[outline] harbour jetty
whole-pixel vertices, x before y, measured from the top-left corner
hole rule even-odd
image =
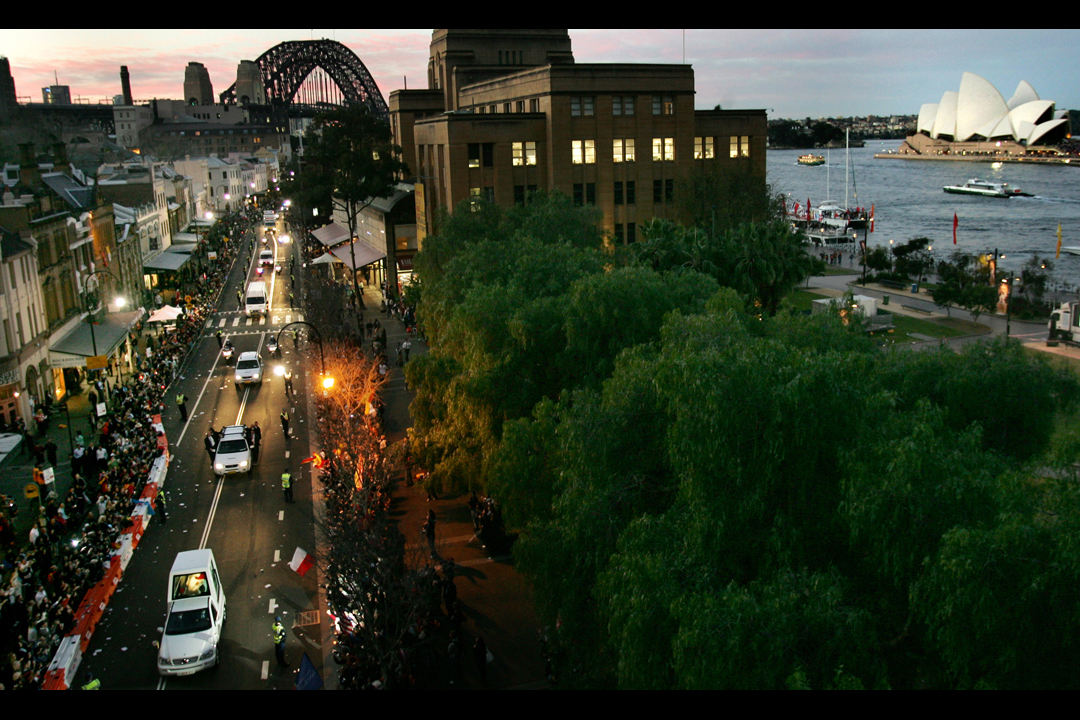
[[[1027,156],[980,154],[955,154],[928,155],[909,153],[886,153],[876,153],[873,157],[877,159],[887,159],[937,161],[977,162],[994,163],[1015,163],[1061,165],[1069,165],[1080,167],[1080,156]]]

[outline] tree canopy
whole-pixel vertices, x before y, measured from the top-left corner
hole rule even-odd
[[[415,390],[413,448],[440,483],[496,493],[519,537],[513,549],[551,639],[559,685],[586,688],[854,688],[1071,687],[1080,597],[1075,531],[1077,435],[1059,431],[1080,397],[1078,379],[1005,341],[924,352],[882,350],[855,327],[829,314],[806,316],[779,311],[779,299],[812,270],[785,228],[746,222],[718,231],[655,221],[643,229],[644,242],[606,252],[591,211],[554,194],[508,211],[481,202],[458,208],[416,258],[424,284],[419,313],[433,346],[405,370]]]

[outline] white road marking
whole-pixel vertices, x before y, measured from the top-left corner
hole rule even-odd
[[[268,676],[269,662],[263,660],[261,670],[261,680],[267,680]]]

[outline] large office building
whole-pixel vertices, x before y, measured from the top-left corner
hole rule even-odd
[[[437,231],[437,207],[452,208],[468,198],[483,198],[504,206],[525,202],[530,190],[559,191],[580,204],[593,204],[602,210],[602,225],[616,242],[631,242],[639,237],[637,227],[655,217],[683,220],[677,197],[680,179],[689,177],[694,170],[739,169],[765,179],[767,120],[765,110],[695,110],[694,68],[685,64],[575,63],[567,30],[441,30],[433,31],[427,75],[428,90],[399,90],[390,94],[391,126],[416,183],[417,231],[419,238]]]

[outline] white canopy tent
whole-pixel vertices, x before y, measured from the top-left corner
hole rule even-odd
[[[314,265],[329,264],[337,262],[342,262],[329,252],[309,262],[308,265]]]
[[[147,322],[163,322],[174,321],[183,314],[183,310],[173,306],[165,305],[150,315]]]

